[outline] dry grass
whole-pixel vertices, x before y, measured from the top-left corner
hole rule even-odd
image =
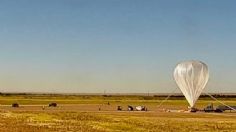
[[[184,132],[191,131],[236,131],[236,114],[219,114],[191,113],[175,113],[153,112],[2,112],[0,118],[0,131],[20,131],[24,132],[41,131],[62,131],[60,132],[69,131],[94,132],[113,131],[128,131],[132,132],[135,131],[140,132],[147,131],[151,132],[162,131],[180,131]]]
[[[157,111],[156,107],[161,100],[146,100],[142,98],[136,97],[121,99],[112,97],[111,98],[95,97],[87,97],[84,99],[80,97],[37,97],[12,96],[14,97],[0,97],[0,101],[4,104],[7,104],[16,101],[20,103],[20,107],[18,108],[12,108],[9,106],[0,106],[1,111],[0,116],[0,131],[19,132],[55,132],[63,132],[67,131],[74,132],[121,132],[125,131],[132,132],[154,132],[165,131],[174,132],[179,131],[183,132],[196,131],[236,131],[236,113],[223,113],[219,114],[213,113],[191,113],[165,112]],[[125,111],[116,111],[116,106],[120,105],[127,108],[127,104],[136,105],[146,105],[150,111],[146,112],[139,112],[135,111],[131,112]],[[163,108],[171,108],[175,109],[186,108],[187,104],[185,100],[170,100],[163,104]],[[22,106],[21,104],[45,104],[49,102],[57,102],[60,107],[52,108],[47,107],[43,110],[40,106]],[[211,100],[199,100],[197,106],[201,108],[211,102]],[[236,104],[235,99],[225,101],[230,104]],[[102,107],[102,111],[98,111],[98,107]],[[108,100],[112,105],[107,105]],[[213,103],[217,103],[213,101]]]

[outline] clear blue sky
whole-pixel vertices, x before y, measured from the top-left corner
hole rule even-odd
[[[208,64],[210,71],[210,80],[207,86],[207,91],[214,92],[236,92],[236,42],[236,1],[232,0],[146,0],[39,0],[35,1],[31,0],[0,0],[0,91],[5,92],[101,92],[105,90],[108,92],[170,92],[176,88],[172,75],[173,70],[175,66],[179,61],[196,59],[204,62]]]

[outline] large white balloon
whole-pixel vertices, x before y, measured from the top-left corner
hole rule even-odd
[[[174,78],[178,86],[186,98],[191,108],[194,107],[195,104],[201,94],[207,83],[209,78],[209,73],[207,65],[205,63],[198,61],[184,61],[186,62],[179,63],[176,67],[174,71]]]

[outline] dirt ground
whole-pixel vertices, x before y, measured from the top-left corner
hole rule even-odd
[[[162,131],[172,132],[207,131],[217,131],[232,132],[236,131],[236,112],[212,113],[199,112],[195,113],[191,113],[187,112],[187,104],[185,100],[170,100],[166,102],[160,107],[157,106],[162,100],[148,99],[149,100],[143,99],[138,96],[132,97],[93,97],[87,96],[85,97],[75,96],[56,97],[52,96],[48,97],[42,96],[2,96],[0,99],[0,131],[15,132],[91,132],[145,132],[157,132]],[[147,111],[128,111],[128,104],[134,107],[140,105],[147,107]],[[197,104],[197,108],[201,109],[205,107],[207,104],[212,102],[212,100],[199,100]],[[225,99],[225,103],[233,105],[236,103],[235,99]],[[51,102],[57,102],[58,107],[50,107],[47,105]],[[18,101],[20,107],[12,107],[11,104]],[[122,111],[117,111],[118,106],[122,106]],[[215,106],[220,105],[216,102],[213,102]]]
[[[236,113],[203,113],[199,112],[195,113],[187,113],[182,111],[174,110],[170,111],[172,112],[157,111],[150,109],[150,111],[129,111],[125,110],[121,111],[116,111],[115,105],[105,106],[99,111],[98,109],[99,105],[90,104],[87,105],[83,104],[71,105],[60,105],[57,107],[46,107],[43,110],[41,105],[34,106],[30,105],[25,105],[18,108],[13,108],[10,106],[1,106],[0,121],[0,131],[19,132],[89,132],[125,132],[123,131],[132,132],[142,132],[146,131],[151,132],[174,132],[179,131],[183,132],[196,131],[217,131],[232,132],[236,131]]]

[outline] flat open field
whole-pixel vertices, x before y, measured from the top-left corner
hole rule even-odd
[[[72,131],[93,132],[128,131],[132,132],[134,131],[141,132],[148,131],[152,132],[161,131],[182,131],[180,132],[189,131],[236,131],[236,112],[216,113],[187,113],[182,111],[187,109],[188,103],[182,98],[171,98],[160,107],[157,107],[164,98],[163,97],[143,96],[87,96],[83,95],[77,96],[67,95],[2,95],[0,98],[0,108],[1,112],[0,121],[0,131],[16,131],[21,132],[44,131]],[[218,103],[209,98],[201,98],[197,103],[196,107],[201,109],[211,102],[217,107]],[[127,111],[127,105],[136,106],[143,105],[147,107],[149,111]],[[230,105],[236,105],[236,98],[220,98],[218,99]],[[47,107],[50,102],[55,102],[59,105],[56,107]],[[20,107],[16,108],[11,107],[11,103],[19,103]],[[116,111],[118,105],[123,107],[123,111]],[[166,109],[169,109],[173,112],[165,112]]]

